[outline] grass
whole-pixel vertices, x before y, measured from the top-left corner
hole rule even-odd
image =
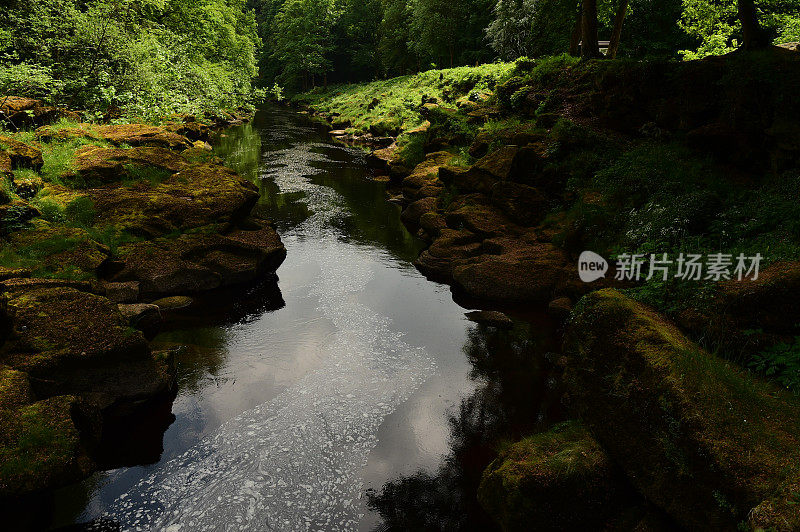
[[[326,91],[321,88],[296,96],[293,100],[330,116],[338,112],[333,125],[346,125],[356,131],[368,131],[370,126],[381,123],[386,128],[409,130],[421,124],[423,120],[419,113],[419,109],[423,102],[434,99],[443,103],[451,103],[460,97],[491,92],[499,81],[506,78],[515,68],[514,63],[497,63],[471,67],[463,67],[441,70],[433,70],[413,75],[368,83],[333,86]]]

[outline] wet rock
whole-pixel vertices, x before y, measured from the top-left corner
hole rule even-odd
[[[550,244],[521,242],[517,248],[498,255],[486,254],[458,262],[452,269],[454,284],[457,289],[474,299],[507,304],[540,303],[550,301],[555,294],[564,287],[572,271],[568,266],[568,261],[564,252]]]
[[[23,168],[30,168],[38,171],[43,167],[43,159],[41,149],[37,146],[24,143],[12,138],[0,135],[0,149],[3,149],[10,160],[12,169]]]
[[[158,329],[162,321],[160,307],[154,304],[148,304],[141,303],[137,304],[118,304],[119,311],[131,327],[147,333]]]
[[[173,296],[169,297],[161,298],[152,302],[153,305],[164,311],[177,310],[191,306],[193,303],[193,298],[186,296]]]
[[[460,261],[478,255],[481,247],[480,238],[476,235],[466,230],[441,229],[440,238],[436,238],[429,248],[422,252],[414,264],[427,277],[434,280],[444,282],[452,282],[452,274],[454,266]]]
[[[733,529],[749,515],[754,528],[790,530],[800,527],[800,513],[791,509],[792,486],[796,486],[800,473],[795,457],[800,441],[800,420],[797,399],[759,381],[690,342],[675,326],[655,312],[613,290],[606,289],[587,295],[577,306],[566,335],[565,350],[569,360],[565,378],[576,411],[640,493],[687,529]],[[766,511],[750,513],[754,508],[761,508]]]
[[[438,201],[436,198],[428,197],[416,201],[410,204],[401,214],[401,220],[407,225],[413,227],[418,227],[422,216],[427,213],[436,211]]]
[[[579,421],[569,421],[555,426],[547,432],[529,437],[509,447],[483,472],[478,492],[478,501],[504,530],[578,530],[601,529],[607,520],[619,508],[619,501],[614,499],[621,491],[618,479],[608,456]]]
[[[139,283],[135,281],[129,282],[120,282],[116,283],[110,282],[106,282],[102,285],[106,297],[113,302],[118,303],[135,303],[139,298]]]
[[[111,148],[106,148],[95,146],[85,146],[76,151],[73,165],[69,172],[68,177],[79,177],[85,184],[95,186],[120,181],[124,179],[133,179],[152,180],[160,177],[164,179],[172,173],[178,172],[188,166],[188,162],[177,153],[171,150],[159,147],[139,147],[127,149]]]
[[[161,126],[166,130],[188,138],[191,142],[204,142],[208,141],[210,133],[210,126],[194,120],[179,123],[175,122],[167,122]]]
[[[120,248],[120,258],[124,268],[112,277],[112,281],[139,281],[141,293],[152,295],[192,294],[221,287],[254,282],[268,273],[274,273],[286,257],[286,250],[272,226],[266,225],[258,230],[237,230],[224,235],[196,233],[182,235],[175,239],[162,239],[131,244]]]
[[[471,321],[503,329],[509,329],[513,327],[513,321],[504,313],[496,311],[475,311],[466,313],[466,317]]]

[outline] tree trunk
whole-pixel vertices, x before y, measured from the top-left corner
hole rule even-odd
[[[627,9],[629,4],[629,0],[620,0],[614,23],[614,25],[607,53],[608,58],[613,59],[616,57],[621,38],[621,35],[624,21],[627,13]]]
[[[583,0],[582,34],[581,57],[585,59],[597,58],[601,56],[598,41],[598,28],[597,5],[597,0]]]
[[[743,41],[744,49],[755,49],[768,47],[769,43],[768,38],[761,28],[759,23],[754,0],[738,0],[738,15],[742,25]]]
[[[577,12],[576,20],[573,29],[570,41],[569,54],[572,56],[578,56],[579,49],[582,33],[582,15],[583,11],[582,9],[582,5],[579,5]]]

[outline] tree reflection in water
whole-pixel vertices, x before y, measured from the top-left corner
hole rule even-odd
[[[559,372],[545,355],[556,348],[557,342],[551,328],[518,321],[512,330],[505,330],[478,324],[468,331],[468,338],[463,350],[473,366],[470,377],[481,384],[472,395],[462,400],[458,408],[449,417],[451,450],[435,473],[421,470],[410,476],[400,477],[385,484],[379,492],[368,492],[369,507],[380,514],[383,520],[380,530],[485,530],[497,527],[480,508],[476,496],[482,472],[496,455],[498,446],[531,433],[542,431],[563,418],[559,402],[561,396]]]

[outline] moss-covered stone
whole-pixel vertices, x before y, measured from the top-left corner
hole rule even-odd
[[[557,425],[547,432],[526,438],[510,446],[484,471],[478,492],[479,501],[486,511],[507,531],[538,530],[599,529],[616,509],[619,501],[615,499],[619,494],[618,482],[608,456],[579,421],[571,421]]]
[[[93,189],[86,192],[91,197],[100,216],[100,224],[112,226],[140,236],[151,237],[217,223],[224,224],[239,220],[248,215],[258,198],[258,188],[227,167],[212,164],[192,164],[153,187],[148,184],[131,187],[113,187]]]
[[[0,136],[0,149],[3,149],[11,161],[12,168],[31,168],[35,170],[41,169],[44,163],[40,147],[24,143],[12,138],[5,136]]]
[[[53,126],[40,127],[36,132],[37,138],[45,142],[56,140],[65,140],[79,138],[84,138],[109,142],[118,146],[123,144],[131,146],[155,146],[175,150],[183,150],[192,146],[191,142],[184,136],[156,126],[141,124],[96,125],[91,124],[75,124],[69,127]]]
[[[0,351],[0,357],[11,366],[28,372],[32,376],[45,376],[49,379],[54,379],[54,372],[69,368],[88,368],[95,364],[145,355],[148,351],[148,346],[141,334],[129,328],[118,311],[116,304],[103,297],[67,287],[36,288],[11,292],[7,305],[7,311],[13,322],[12,334]],[[58,381],[53,381],[48,385],[58,388]]]
[[[286,257],[286,251],[274,229],[268,224],[257,230],[237,230],[223,235],[215,234],[211,231],[185,234],[173,239],[166,238],[130,244],[120,248],[120,258],[124,268],[112,278],[116,281],[139,281],[141,292],[151,296],[190,294],[214,289],[220,287],[253,282],[268,272],[274,272]]]
[[[0,408],[0,496],[19,495],[80,480],[91,471],[93,465],[81,440],[81,433],[76,421],[81,415],[78,399],[72,396],[58,396],[14,409]]]
[[[565,376],[575,407],[600,442],[640,492],[685,527],[695,529],[733,528],[756,507],[761,508],[754,518],[764,529],[793,530],[800,528],[800,513],[789,503],[800,472],[796,455],[800,446],[800,418],[797,399],[759,381],[694,345],[672,324],[652,310],[609,288],[587,295],[576,307],[565,338],[569,362]]]
[[[139,147],[127,149],[109,148],[89,145],[78,149],[75,154],[75,159],[69,174],[62,177],[71,182],[79,179],[82,184],[95,186],[127,179],[132,180],[144,180],[160,171],[162,179],[186,167],[188,163],[181,155],[171,150],[160,147]]]

